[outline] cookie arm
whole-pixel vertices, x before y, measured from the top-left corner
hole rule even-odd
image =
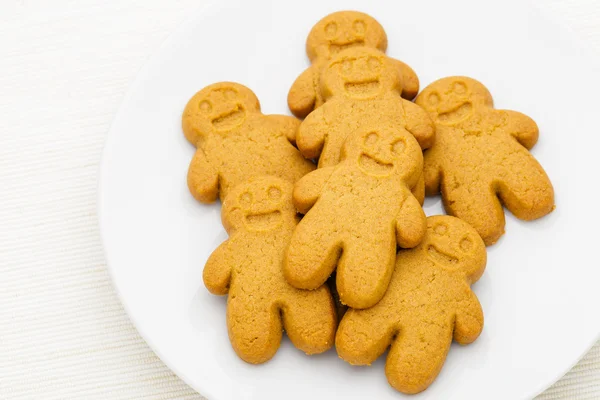
[[[199,201],[203,203],[211,203],[215,201],[218,195],[219,179],[218,173],[212,166],[207,159],[202,149],[198,149],[195,154],[191,162],[188,170],[187,181],[188,187],[192,195]]]
[[[203,280],[206,287],[210,293],[217,295],[224,295],[228,293],[231,276],[231,267],[230,260],[229,241],[225,241],[213,251],[206,263],[203,272]]]
[[[402,91],[401,96],[406,99],[411,100],[418,94],[419,88],[419,80],[417,75],[413,69],[402,61],[391,58],[390,59],[399,71],[402,78]]]
[[[270,115],[268,118],[273,125],[275,130],[283,133],[290,142],[294,145],[296,144],[296,137],[301,121],[294,117],[289,116],[285,115]]]
[[[311,66],[304,71],[294,82],[288,94],[288,106],[292,113],[299,118],[305,118],[314,108],[316,97],[314,82],[315,67]]]
[[[407,100],[402,100],[403,103],[404,113],[406,124],[406,128],[416,139],[423,150],[432,146],[435,139],[435,125],[425,110],[416,104]]]
[[[426,218],[422,208],[416,198],[410,193],[402,205],[401,209],[396,219],[396,236],[398,245],[403,248],[411,248],[417,246],[421,241],[426,231]]]
[[[305,214],[309,211],[318,199],[326,183],[336,167],[324,167],[316,170],[302,177],[296,184],[293,191],[293,201],[295,206],[300,213]]]
[[[454,340],[460,344],[470,344],[478,338],[483,329],[484,319],[482,308],[475,294],[469,289],[466,297],[462,302],[458,302],[458,307],[456,311],[455,323],[453,337],[454,335]]]
[[[323,106],[311,113],[301,124],[299,128],[296,140],[297,146],[301,153],[306,158],[311,159],[318,158],[323,150],[327,128],[324,116],[324,111],[325,106]]]
[[[537,142],[539,134],[539,129],[535,121],[526,115],[519,112],[508,110],[501,110],[500,113],[505,122],[504,129],[522,145],[527,149],[530,150]]]

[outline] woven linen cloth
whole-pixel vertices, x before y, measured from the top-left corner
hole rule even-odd
[[[204,399],[170,371],[147,346],[127,317],[113,289],[106,267],[98,231],[96,211],[97,179],[102,148],[111,122],[126,90],[139,69],[171,31],[198,6],[198,0],[83,0],[2,0],[0,4],[0,399]],[[595,0],[571,1],[553,0],[539,5],[570,27],[592,52],[600,53],[600,3]],[[594,348],[563,378],[537,399],[600,399],[600,343]]]

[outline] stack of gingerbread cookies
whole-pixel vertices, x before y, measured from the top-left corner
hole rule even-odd
[[[530,118],[518,112],[494,109],[491,95],[482,83],[468,77],[449,77],[438,80],[419,93],[419,81],[411,67],[386,55],[387,37],[380,23],[361,12],[343,11],[326,16],[311,29],[306,48],[312,65],[297,78],[288,95],[291,112],[304,121],[284,115],[263,115],[254,92],[242,85],[225,81],[205,87],[190,100],[183,114],[183,132],[198,149],[189,167],[188,186],[193,196],[203,204],[222,199],[222,222],[230,237],[212,253],[204,269],[204,282],[210,293],[227,296],[227,322],[230,341],[237,354],[248,363],[264,363],[276,354],[284,330],[294,345],[307,354],[321,353],[334,346],[340,358],[354,365],[369,365],[389,348],[385,370],[390,385],[403,393],[417,393],[427,388],[439,374],[453,339],[462,345],[475,341],[483,327],[483,310],[470,287],[483,273],[486,262],[486,246],[495,243],[504,232],[504,206],[518,218],[531,221],[554,210],[553,188],[543,169],[529,152],[538,139],[538,127]],[[421,207],[425,196],[441,193],[447,216],[426,217]]]

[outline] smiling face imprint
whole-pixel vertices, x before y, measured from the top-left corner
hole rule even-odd
[[[232,88],[219,88],[211,91],[202,99],[198,102],[198,108],[210,122],[212,126],[216,131],[225,132],[230,131],[242,125],[246,117],[246,110],[243,103],[240,101],[238,92]]]
[[[224,204],[228,217],[227,223],[237,227],[243,227],[249,231],[261,232],[271,231],[280,227],[286,218],[294,218],[296,213],[291,201],[292,185],[275,177],[262,177],[253,179],[235,188],[225,200]]]
[[[435,121],[440,124],[450,126],[459,124],[471,118],[478,107],[492,107],[492,100],[489,91],[480,83],[474,79],[463,77],[450,77],[441,79],[428,86],[417,98],[416,103],[427,110]]]
[[[422,168],[422,154],[416,141],[407,131],[386,128],[375,130],[367,130],[362,133],[350,135],[343,148],[344,158],[350,158],[356,160],[358,168],[364,173],[371,176],[380,177],[387,177],[396,171],[409,175],[414,173],[414,170]]]
[[[343,60],[341,64],[341,76],[344,81],[344,89],[348,96],[352,98],[369,98],[379,93],[381,86],[380,78],[383,67],[383,63],[379,58],[372,56],[367,57],[353,58],[349,57]]]
[[[456,218],[444,216],[428,217],[428,234],[422,245],[429,259],[435,264],[446,269],[453,270],[464,269],[479,262],[482,252],[485,256],[485,247],[482,240],[472,228],[462,221]]]
[[[398,87],[400,80],[398,73],[388,61],[385,55],[377,50],[365,48],[356,48],[345,50],[332,59],[324,71],[322,77],[322,88],[326,98],[332,95],[342,95],[354,100],[361,100],[372,99]]]
[[[183,119],[183,126],[184,132],[189,141],[197,145],[198,141],[205,139],[211,132],[228,133],[242,126],[250,113],[260,111],[259,101],[252,91],[243,85],[231,82],[220,82],[206,87],[194,95],[185,108]]]
[[[393,160],[389,153],[398,152],[397,155],[401,155],[404,148],[404,142],[400,139],[392,144],[385,138],[381,138],[379,133],[373,131],[365,136],[363,150],[358,161],[359,166],[364,173],[382,176],[388,176],[391,172],[393,168]]]
[[[324,28],[324,35],[328,42],[328,46],[330,55],[334,55],[345,49],[364,45],[364,37],[366,29],[366,23],[363,19],[359,18],[354,19],[350,25],[349,21],[339,19],[331,18],[331,21],[327,22]]]
[[[281,222],[282,217],[280,208],[281,190],[274,186],[270,186],[265,191],[263,187],[258,187],[253,190],[249,188],[239,196],[239,203],[244,215],[244,223],[249,230],[271,230],[277,227]]]
[[[312,29],[307,40],[307,51],[311,60],[318,55],[324,57],[329,58],[348,48],[364,46],[375,48],[385,51],[387,44],[387,37],[382,27],[375,19],[364,13],[352,11],[342,11],[330,14],[319,21]]]

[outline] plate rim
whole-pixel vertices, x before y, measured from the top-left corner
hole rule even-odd
[[[156,355],[165,365],[170,370],[189,387],[200,395],[207,398],[216,398],[209,385],[201,388],[193,380],[165,355],[151,338],[132,310],[118,283],[115,270],[110,260],[106,237],[106,227],[103,196],[105,192],[104,188],[108,173],[108,165],[107,161],[116,136],[115,127],[124,114],[124,107],[133,95],[137,88],[141,87],[143,75],[160,56],[165,48],[176,42],[176,38],[192,24],[202,20],[202,14],[217,7],[225,7],[224,3],[217,0],[203,0],[203,2],[190,10],[188,16],[182,20],[150,54],[137,71],[133,79],[128,85],[111,122],[106,134],[97,174],[96,212],[102,250],[106,263],[112,286],[127,316],[143,340]],[[535,398],[550,388],[576,366],[589,352],[600,339],[600,330],[590,343],[586,343],[583,350],[571,364],[566,366],[549,381],[540,383],[528,393],[524,393],[523,399]],[[561,29],[567,36],[567,41],[580,52],[580,56],[595,66],[600,65],[599,57],[592,57],[592,52],[583,46],[581,37],[569,26],[552,18],[549,22],[556,27]],[[548,15],[535,1],[527,0],[528,4],[548,20]],[[596,80],[600,82],[600,77]]]

